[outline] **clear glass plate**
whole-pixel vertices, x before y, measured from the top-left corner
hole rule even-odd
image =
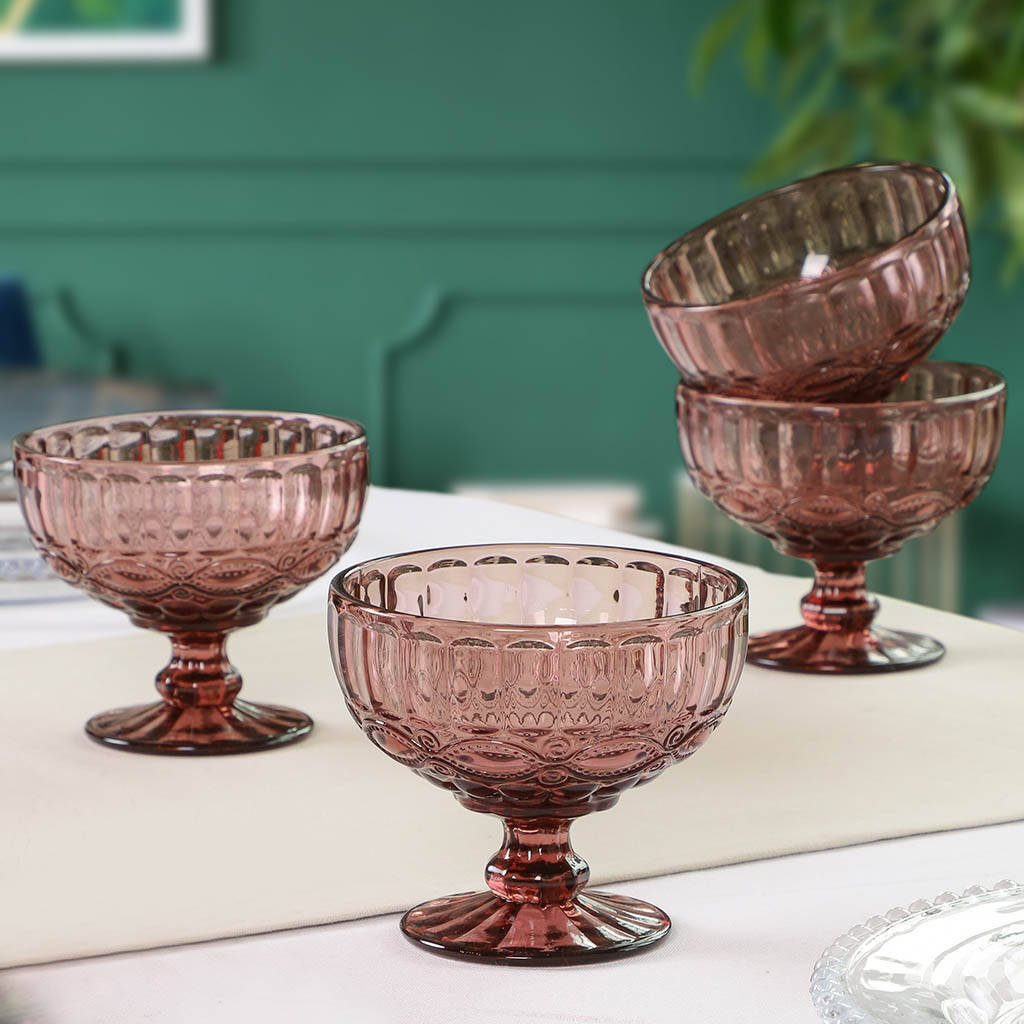
[[[843,935],[821,956],[811,977],[811,996],[818,1014],[830,1024],[1021,1024],[1024,1020],[1024,885],[1006,880],[991,889],[973,886],[961,896],[947,892],[930,901],[922,900],[874,918]]]

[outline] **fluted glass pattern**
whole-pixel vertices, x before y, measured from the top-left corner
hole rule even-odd
[[[648,556],[617,549],[506,545],[499,548],[472,548],[378,561],[349,572],[331,591],[336,617],[332,637],[347,701],[356,718],[378,744],[428,778],[487,810],[548,809],[609,802],[627,787],[649,779],[696,748],[727,709],[741,669],[745,618],[741,583],[724,570],[674,556]]]
[[[135,624],[172,634],[176,654],[157,681],[165,700],[129,723],[91,725],[90,736],[113,744],[165,752],[225,752],[257,742],[258,725],[248,722],[248,735],[221,736],[223,723],[195,712],[187,722],[170,723],[168,705],[230,709],[241,681],[222,649],[226,632],[259,621],[271,606],[297,592],[330,568],[354,540],[368,483],[365,433],[357,423],[326,417],[264,412],[159,412],[112,419],[93,419],[30,431],[15,440],[16,471],[22,509],[35,545],[60,577],[110,605],[125,610]],[[278,721],[259,742],[277,738]]]
[[[770,401],[710,395],[680,385],[677,394],[677,418],[684,461],[697,488],[727,515],[768,539],[783,553],[813,561],[820,572],[816,587],[803,604],[806,625],[852,645],[848,670],[867,668],[851,653],[863,641],[877,605],[863,591],[863,562],[892,554],[909,539],[932,530],[940,519],[975,499],[992,474],[1001,443],[1005,408],[1005,383],[995,371],[967,364],[926,362],[911,369],[906,378],[877,403],[821,404]],[[761,638],[751,638],[752,655],[763,649]],[[780,667],[800,668],[798,661]]]
[[[416,940],[461,953],[498,957],[573,956],[631,948],[665,934],[668,918],[636,901],[594,904],[597,894],[580,895],[587,865],[568,848],[568,820],[612,805],[624,790],[650,780],[701,745],[729,708],[741,669],[746,639],[746,587],[738,577],[718,567],[683,557],[617,548],[509,544],[435,550],[380,559],[349,569],[332,583],[329,630],[335,666],[350,710],[368,736],[385,752],[429,781],[452,791],[467,808],[503,816],[511,830],[487,875],[492,894],[452,898],[410,912],[403,926]],[[531,938],[516,905],[546,908],[530,925],[544,928]],[[551,870],[543,887],[524,865],[541,859]],[[475,936],[469,923],[493,918],[492,925]],[[590,929],[590,939],[578,938],[578,928]]]
[[[645,270],[642,281],[644,301],[655,333],[688,387],[725,394],[779,399],[844,401],[877,398],[914,363],[933,348],[961,307],[969,281],[969,250],[960,204],[953,183],[938,170],[910,164],[853,166],[821,174],[756,197],[691,230],[662,251]]]
[[[344,421],[272,414],[148,414],[130,419],[92,420],[30,432],[16,440],[17,470],[23,511],[35,543],[52,568],[69,582],[128,612],[138,623],[212,628],[256,616],[325,572],[349,546],[360,518],[366,478],[366,447],[361,428]]]
[[[796,557],[840,561],[872,559],[894,553],[906,540],[931,530],[941,518],[976,498],[992,474],[1001,443],[1006,391],[1001,376],[989,369],[967,364],[928,362],[917,367],[879,403],[830,406],[721,398],[678,388],[678,422],[684,461],[697,488],[727,515],[771,540],[779,551]]]

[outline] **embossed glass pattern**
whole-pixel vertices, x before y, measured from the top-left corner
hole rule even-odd
[[[757,664],[797,671],[860,672],[909,668],[938,659],[943,646],[932,638],[871,627],[879,603],[864,590],[864,562],[893,554],[906,540],[930,531],[944,517],[977,497],[992,473],[1001,442],[1005,407],[1005,382],[995,371],[967,364],[928,362],[916,367],[879,403],[819,405],[713,396],[678,386],[677,416],[684,461],[697,488],[725,514],[772,541],[778,551],[815,563],[815,584],[802,603],[804,626],[751,637],[747,657]]]
[[[878,398],[913,364],[932,350],[961,307],[969,281],[969,250],[959,201],[953,183],[939,171],[921,165],[858,165],[824,173],[759,196],[716,217],[673,242],[648,265],[642,279],[643,296],[654,332],[688,387],[725,394],[779,399],[845,401]]]
[[[326,572],[350,545],[358,528],[367,482],[367,449],[363,429],[353,422],[325,417],[271,412],[154,412],[113,419],[92,419],[35,430],[21,435],[14,444],[20,502],[34,543],[61,578],[128,614],[134,624],[169,634],[173,658],[156,678],[161,702],[98,714],[86,724],[88,735],[102,743],[134,751],[171,754],[239,753],[299,739],[310,731],[311,719],[294,709],[235,700],[242,679],[225,654],[227,633],[262,620],[268,610]]]
[[[1024,886],[1006,880],[989,890],[975,885],[959,896],[948,891],[932,900],[921,900],[874,917],[837,939],[816,964],[811,981],[811,997],[818,1014],[830,1024],[908,1024],[912,1022],[935,1022],[939,1024],[1016,1024],[1024,1018]]]
[[[665,913],[638,900],[584,889],[590,870],[569,844],[569,824],[577,816],[611,807],[625,790],[649,781],[701,745],[728,710],[742,667],[746,636],[747,586],[729,571],[692,559],[637,550],[573,545],[508,544],[445,549],[400,555],[364,563],[337,576],[331,587],[330,637],[334,662],[349,709],[373,743],[427,780],[447,789],[468,809],[501,816],[506,840],[485,871],[489,891],[436,899],[407,912],[401,925],[408,936],[426,947],[455,954],[513,961],[567,962],[639,949],[668,933]]]

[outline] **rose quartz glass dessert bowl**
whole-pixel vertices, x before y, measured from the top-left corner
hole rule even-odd
[[[879,603],[865,591],[865,562],[894,554],[908,539],[930,532],[943,517],[973,501],[991,476],[1001,442],[1005,405],[1005,382],[996,372],[980,366],[927,361],[913,369],[881,402],[864,404],[803,404],[710,395],[678,386],[677,416],[684,459],[696,487],[729,517],[771,540],[778,551],[814,562],[816,581],[801,603],[804,625],[750,637],[748,660],[768,667],[807,672],[871,672],[911,668],[937,660],[945,652],[940,642],[926,636],[872,627]]]
[[[756,398],[845,401],[879,398],[914,363],[923,358],[941,338],[963,303],[969,280],[968,244],[959,201],[951,179],[933,168],[909,164],[853,166],[821,174],[756,197],[685,234],[657,255],[642,277],[643,298],[655,333],[689,388]]]
[[[625,790],[651,780],[699,747],[727,712],[742,668],[747,632],[747,587],[739,577],[717,566],[679,556],[616,548],[550,544],[503,544],[424,551],[373,560],[338,574],[331,587],[329,630],[334,663],[349,709],[365,733],[386,753],[436,785],[450,790],[465,807],[504,819],[504,841],[484,872],[489,890],[434,899],[405,913],[401,927],[410,939],[436,952],[508,962],[565,963],[636,951],[665,936],[671,924],[662,910],[636,899],[584,889],[590,870],[569,844],[569,827],[576,817],[611,807]]]
[[[310,718],[298,710],[237,700],[242,678],[225,655],[227,633],[260,621],[272,606],[299,591],[331,567],[355,539],[367,483],[367,444],[362,426],[345,420],[289,412],[147,412],[129,417],[91,419],[30,431],[14,440],[15,466],[21,504],[33,541],[51,567],[66,581],[127,614],[134,624],[168,634],[172,647],[171,661],[155,678],[161,701],[98,714],[85,725],[88,735],[101,743],[131,751],[160,754],[223,754],[247,752],[299,740],[313,728]]]

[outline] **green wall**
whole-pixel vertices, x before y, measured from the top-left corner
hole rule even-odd
[[[439,489],[465,477],[626,477],[645,483],[649,513],[670,521],[672,474],[680,464],[672,411],[673,372],[646,325],[637,282],[645,261],[674,234],[746,195],[742,169],[777,123],[767,103],[750,99],[738,68],[724,65],[701,98],[686,89],[686,65],[693,38],[718,4],[660,0],[642,5],[606,0],[482,4],[477,0],[384,0],[376,4],[223,0],[217,6],[217,55],[207,66],[77,68],[0,66],[0,268],[22,271],[36,289],[70,288],[91,325],[129,345],[132,372],[177,380],[202,378],[219,384],[226,404],[319,410],[359,417],[370,428],[376,482]],[[1011,533],[1021,488],[1013,470],[1024,436],[1012,417],[1001,471],[968,516],[970,603],[1019,593],[1016,571],[996,540]],[[1024,290],[999,291],[995,242],[978,236],[974,292],[941,353],[1014,370],[1024,359],[1007,340],[1024,312]],[[89,365],[90,359],[65,340],[51,345],[50,359],[61,366]]]

